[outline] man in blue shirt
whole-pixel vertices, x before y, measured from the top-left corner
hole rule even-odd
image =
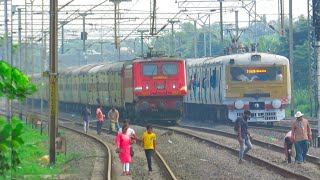
[[[248,151],[252,149],[252,145],[251,143],[252,137],[248,130],[248,124],[247,120],[248,120],[251,114],[252,113],[248,110],[245,110],[243,116],[238,118],[236,121],[238,124],[238,140],[240,144],[239,157],[239,163],[243,163],[244,162],[243,157]],[[245,147],[246,145],[246,149]]]

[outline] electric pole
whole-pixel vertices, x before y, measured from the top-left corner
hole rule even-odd
[[[171,25],[171,54],[170,52],[171,56],[175,56],[176,50],[175,42],[174,31],[174,24],[180,22],[179,20],[168,20],[168,21]]]
[[[194,39],[193,37],[194,41],[193,44],[194,42],[194,56],[196,59],[197,55],[197,33],[196,20],[194,20]]]
[[[318,106],[316,106],[317,110],[318,124],[318,149],[320,146],[320,106],[319,107],[320,101],[320,60],[320,0],[313,0],[313,24],[315,31],[315,44],[314,48],[316,53],[317,68],[317,98]]]
[[[5,28],[4,47],[5,46],[4,50],[5,56],[5,61],[9,63],[7,64],[10,64],[9,55],[9,49],[8,32],[9,32],[8,29],[8,12],[7,14],[8,9],[7,0],[4,1],[4,6]],[[9,98],[7,98],[6,106],[7,108],[7,121],[10,122],[11,122],[11,115],[12,117],[11,110],[11,102]]]
[[[220,1],[220,37],[222,44],[223,42],[223,21],[222,6],[222,1]]]
[[[141,58],[143,58],[143,33],[148,32],[150,31],[148,30],[138,30],[137,32],[141,33]]]
[[[85,56],[86,52],[86,46],[85,42],[87,39],[87,34],[85,30],[85,17],[89,14],[85,13],[81,13],[78,15],[82,16],[83,22],[83,31],[81,35],[81,38],[83,42],[83,57]],[[86,62],[84,63],[87,64],[87,59],[84,58]]]
[[[22,31],[21,22],[21,8],[18,8],[18,38],[19,50],[18,52],[19,66],[18,66],[21,71],[22,71],[22,49],[21,38],[22,40],[21,35]],[[19,105],[19,119],[22,120],[22,102],[20,102]]]
[[[61,54],[64,54],[64,26],[69,22],[67,21],[61,21],[59,22],[61,25]],[[83,46],[85,47],[85,45]],[[84,49],[85,52],[85,48]]]
[[[292,0],[289,0],[289,56],[290,62],[289,60],[290,65],[290,69],[291,85],[291,101],[290,106],[291,116],[295,115],[294,114],[295,101],[294,96],[294,83],[293,70],[294,72],[293,65],[294,58],[293,53],[293,26],[292,4]]]
[[[50,147],[49,149],[50,163],[55,163],[56,160],[55,155],[55,143],[57,123],[58,107],[58,80],[57,76],[58,70],[57,56],[58,38],[58,14],[57,10],[58,6],[58,0],[50,0],[50,59],[49,70],[50,68],[49,77],[49,118],[50,116],[49,123],[49,137]]]

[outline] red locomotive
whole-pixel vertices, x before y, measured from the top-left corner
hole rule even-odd
[[[133,90],[135,107],[136,119],[145,121],[150,120],[163,120],[170,121],[174,123],[181,117],[182,111],[183,97],[187,94],[185,64],[185,60],[177,59],[173,59],[154,58],[150,59],[134,61],[132,65],[133,78]],[[128,68],[125,72],[125,76],[129,78],[131,72]],[[124,84],[124,88],[130,88],[130,84]]]
[[[94,64],[77,67],[72,67],[64,70],[59,73],[59,103],[60,109],[67,111],[72,111],[79,112],[84,105],[90,106],[92,113],[100,103],[105,111],[114,105],[120,112],[120,116],[134,120],[142,121],[157,120],[163,120],[175,123],[181,117],[182,113],[183,97],[187,94],[185,64],[185,60],[180,59],[162,58],[151,58],[132,61],[120,61],[109,62],[102,64]],[[48,81],[39,75],[31,80],[35,83],[42,83],[45,85],[40,87],[38,94],[45,93],[48,89]],[[39,102],[40,96],[35,96],[36,101]]]

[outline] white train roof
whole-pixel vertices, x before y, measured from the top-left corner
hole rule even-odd
[[[235,54],[230,55],[215,57],[209,57],[205,58],[191,59],[187,61],[187,66],[189,67],[200,66],[204,64],[208,65],[211,64],[215,64],[219,63],[224,64],[229,64],[231,59],[233,59],[234,63],[234,65],[239,65],[256,64],[258,65],[262,63],[263,64],[275,64],[282,65],[290,63],[286,57],[274,54],[263,53],[259,53],[251,52],[253,53]],[[261,60],[252,60],[251,57],[256,55],[261,57]]]
[[[88,70],[88,74],[93,74],[98,72],[101,67],[105,66],[105,64],[101,65],[99,65],[92,68]]]
[[[191,67],[198,66],[202,66],[204,62],[210,59],[213,59],[213,57],[205,57],[203,58],[199,58],[187,59],[186,62],[187,60],[187,64],[188,68],[190,65]]]
[[[94,68],[97,67],[101,66],[101,64],[93,64],[89,65],[85,67],[80,70],[80,75],[84,75],[88,74],[89,71]]]
[[[122,69],[125,62],[124,61],[120,61],[120,62],[115,61],[105,66],[98,70],[100,71],[98,72],[103,71],[108,71],[112,70],[110,71],[118,70]]]
[[[83,65],[85,66],[78,67],[72,70],[72,75],[76,75],[76,76],[80,74],[82,69],[89,67],[95,66],[93,64],[89,64],[87,65]]]
[[[274,54],[262,53],[247,53],[243,54],[236,54],[224,56],[217,57],[212,60],[205,62],[209,64],[214,63],[219,63],[228,64],[232,58],[233,60],[234,58],[234,63],[235,65],[248,64],[262,64],[260,63],[267,64],[288,64],[288,59],[282,56]],[[252,60],[251,57],[256,55],[261,56],[261,60]]]

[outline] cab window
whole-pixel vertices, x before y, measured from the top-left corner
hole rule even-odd
[[[281,67],[231,67],[231,80],[234,81],[242,81],[246,82],[259,81],[282,81],[283,78],[282,69]]]
[[[162,71],[163,75],[173,75],[177,74],[177,64],[163,64],[162,67]]]
[[[158,73],[157,65],[153,64],[144,64],[143,67],[143,75],[150,76],[157,75]]]

